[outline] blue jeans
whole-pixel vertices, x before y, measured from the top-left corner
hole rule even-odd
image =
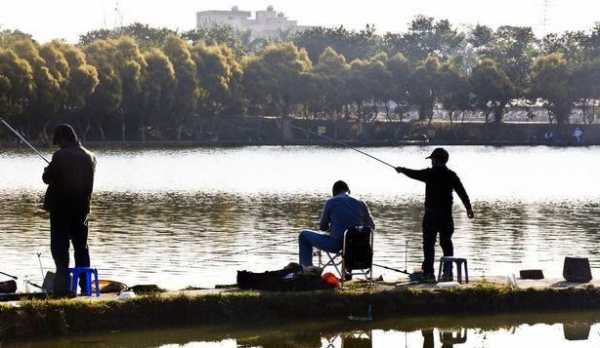
[[[310,230],[303,230],[299,235],[299,263],[303,266],[311,266],[313,265],[312,261],[313,247],[329,252],[337,253],[342,249],[343,241],[332,237],[327,234],[325,234]]]

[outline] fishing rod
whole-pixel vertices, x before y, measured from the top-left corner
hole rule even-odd
[[[339,141],[328,136],[324,135],[308,130],[292,125],[291,126],[292,128],[311,134],[324,139],[328,141],[348,148],[377,161],[385,165],[394,169],[394,171],[397,167],[393,165],[374,156],[370,154],[356,148],[345,142]]]
[[[372,265],[378,267],[389,270],[408,275],[412,275],[406,270],[402,270],[386,266],[373,263]]]
[[[34,147],[30,142],[25,139],[23,135],[22,135],[7,122],[2,118],[0,118],[0,122],[2,123],[13,133],[24,143],[29,147],[42,159],[48,164],[50,164],[50,162],[45,158],[43,154]]]

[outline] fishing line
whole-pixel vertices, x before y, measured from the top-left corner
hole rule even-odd
[[[50,162],[45,158],[43,154],[34,147],[30,142],[26,140],[24,136],[22,135],[2,118],[0,118],[0,122],[2,123],[13,133],[24,143],[29,147],[41,158],[48,164],[50,164]]]
[[[394,171],[397,167],[393,165],[376,157],[354,147],[347,143],[333,139],[333,138],[307,130],[293,125],[289,125],[293,128],[316,136],[324,139],[335,144],[343,146],[353,150],[359,153],[377,161],[385,165],[394,169]]]

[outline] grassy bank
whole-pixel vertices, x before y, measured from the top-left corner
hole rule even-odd
[[[397,289],[383,290],[356,289],[352,290],[290,293],[228,292],[198,296],[178,295],[164,296],[154,295],[141,297],[127,301],[97,301],[75,300],[25,301],[17,306],[1,305],[0,310],[0,328],[3,338],[22,338],[84,333],[95,331],[121,330],[192,325],[220,325],[224,324],[240,327],[251,324],[276,324],[315,319],[345,319],[348,315],[367,316],[367,307],[371,304],[374,320],[407,315],[490,314],[541,311],[600,309],[600,288],[593,287],[556,290],[513,289],[485,284],[468,288],[445,290]]]

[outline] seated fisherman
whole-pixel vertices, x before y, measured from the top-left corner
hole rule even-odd
[[[325,231],[329,232],[328,234],[309,230],[303,230],[299,235],[299,263],[304,267],[312,266],[312,261],[313,247],[329,252],[338,252],[342,249],[344,233],[348,228],[356,226],[367,226],[374,229],[374,224],[367,205],[361,201],[349,196],[350,190],[348,186],[345,182],[340,180],[334,183],[332,190],[333,197],[329,198],[326,202],[324,206],[319,227],[321,231]]]

